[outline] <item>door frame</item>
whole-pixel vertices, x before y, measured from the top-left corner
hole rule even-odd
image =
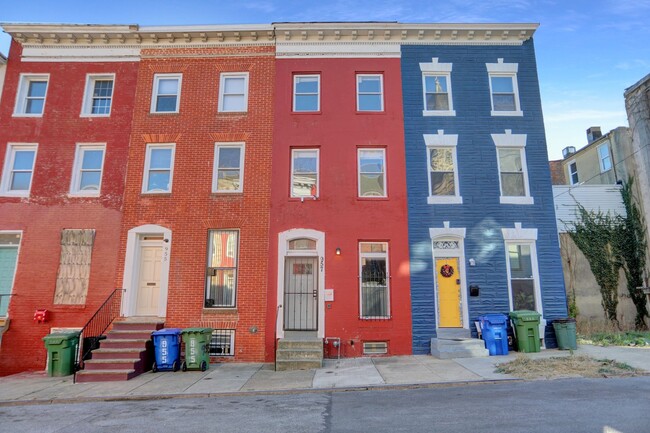
[[[128,317],[136,315],[138,281],[140,272],[140,258],[142,246],[151,246],[160,245],[162,248],[162,262],[160,280],[160,296],[158,313],[158,317],[165,317],[167,308],[169,274],[170,264],[170,257],[172,241],[172,231],[166,228],[158,225],[144,225],[133,228],[128,231],[123,280],[123,288],[125,292],[122,298],[122,306],[121,311],[123,316]],[[152,241],[144,240],[144,236],[162,236],[164,240],[158,241]]]
[[[434,298],[434,305],[436,317],[436,332],[439,328],[439,320],[440,316],[438,294],[436,259],[451,258],[455,258],[458,260],[460,284],[461,320],[461,328],[470,330],[467,293],[467,284],[464,242],[466,230],[465,228],[449,228],[449,221],[444,221],[444,228],[430,228],[432,256]],[[446,244],[449,242],[453,244]],[[445,244],[443,249],[443,243]]]
[[[325,287],[325,233],[310,229],[290,229],[278,234],[278,252],[276,302],[276,338],[284,338],[284,310],[278,311],[283,308],[284,291],[285,259],[288,256],[298,257],[302,256],[307,257],[318,257],[317,261],[318,277],[317,281],[318,287],[318,299],[317,312],[318,316],[317,325],[317,334],[318,338],[325,338],[325,305],[324,301]],[[316,241],[316,250],[306,251],[291,251],[288,247],[289,241],[300,238],[307,238]]]
[[[12,277],[11,282],[9,295],[6,300],[7,304],[7,314],[3,317],[9,317],[9,305],[15,288],[15,284],[16,276],[18,273],[18,266],[20,262],[20,256],[24,235],[23,230],[0,230],[0,234],[10,234],[20,235],[20,239],[18,245],[16,246],[17,250],[16,256],[16,260]],[[13,248],[13,246],[5,246],[8,248]],[[6,301],[2,300],[3,304]]]

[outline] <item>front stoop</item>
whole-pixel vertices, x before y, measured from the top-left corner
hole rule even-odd
[[[276,371],[299,370],[321,368],[323,363],[323,344],[322,339],[309,335],[288,335],[279,340],[276,353]]]
[[[158,320],[143,319],[139,320],[119,318],[114,322],[112,330],[106,334],[106,339],[101,341],[100,348],[92,351],[92,359],[86,361],[84,370],[77,372],[76,382],[124,381],[128,380],[146,371],[150,370],[153,363],[153,345],[151,339],[151,332],[163,328],[164,323]]]
[[[481,357],[485,357],[489,356],[489,352],[486,348],[483,340],[471,338],[469,331],[464,329],[439,329],[437,338],[431,338],[431,355],[440,359],[466,358]]]

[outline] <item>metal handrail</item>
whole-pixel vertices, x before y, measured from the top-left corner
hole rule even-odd
[[[282,304],[279,304],[276,309],[276,315],[274,331],[274,361],[276,369],[277,369],[277,344],[278,342],[277,333],[279,314],[280,309],[283,308]]]

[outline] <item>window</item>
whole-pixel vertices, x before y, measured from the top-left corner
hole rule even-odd
[[[532,245],[528,243],[507,243],[507,250],[510,274],[510,291],[512,310],[529,310],[536,311],[535,279],[533,271],[532,254],[531,256]]]
[[[361,301],[360,310],[362,319],[390,319],[389,296],[388,254],[388,244],[384,242],[362,242],[359,244],[360,258],[360,297]]]
[[[247,112],[248,92],[248,73],[222,73],[220,77],[219,106],[219,112]]]
[[[319,151],[316,149],[300,149],[302,150],[292,149],[291,186],[291,197],[318,197],[319,191]]]
[[[82,195],[96,196],[100,194],[105,148],[104,144],[93,145],[78,145],[77,147],[70,190],[71,194]]]
[[[182,78],[182,74],[155,74],[154,79],[151,107],[151,113],[177,113],[179,109],[180,91]]]
[[[235,352],[234,350],[235,330],[223,329],[215,329],[212,333],[211,340],[209,346],[210,356],[234,356]]]
[[[236,307],[237,272],[238,266],[238,242],[239,232],[236,230],[209,230],[209,242],[208,261],[206,283],[206,290],[205,307]]]
[[[357,77],[357,111],[369,111],[380,112],[384,110],[383,103],[383,82],[382,75],[363,75],[359,74]]]
[[[499,175],[500,193],[500,203],[505,204],[533,204],[534,200],[530,195],[525,154],[526,134],[512,134],[510,130],[506,130],[504,134],[492,134],[493,140],[496,146]]]
[[[16,101],[14,116],[26,116],[39,117],[43,115],[49,78],[48,74],[36,75],[21,75]]]
[[[237,193],[243,191],[243,177],[244,155],[244,143],[217,143],[215,147],[215,159],[212,192],[223,193]]]
[[[385,149],[358,149],[358,193],[359,197],[386,197],[385,158]]]
[[[488,72],[492,107],[492,116],[523,116],[520,106],[518,91],[517,79],[518,63],[504,63],[501,57],[497,63],[490,63],[486,64]]]
[[[573,161],[569,163],[568,167],[570,183],[572,185],[578,184],[579,182],[579,178],[576,161]]]
[[[424,134],[424,140],[427,147],[427,162],[429,190],[429,196],[427,200],[428,204],[462,204],[462,198],[459,192],[459,183],[457,171],[456,150],[458,135],[448,134],[444,134],[444,130],[439,130],[437,134]]]
[[[54,298],[54,304],[67,304],[84,305],[86,300],[88,290],[91,262],[92,251],[95,237],[95,229],[64,229],[61,234],[61,253]]]
[[[0,187],[0,192],[6,196],[15,196],[28,197],[30,192],[32,181],[37,148],[37,144],[21,145],[12,145],[8,145],[2,179]]]
[[[114,81],[114,75],[88,75],[87,78],[85,93],[82,110],[82,116],[109,116],[111,111]]]
[[[157,144],[155,145],[147,145],[142,193],[171,193],[175,148],[175,144]]]
[[[294,87],[293,110],[295,112],[315,112],[320,111],[320,75],[296,75],[294,78]]]
[[[601,173],[607,172],[612,168],[612,164],[609,150],[609,146],[606,142],[598,147],[598,154],[599,156]]]
[[[453,108],[453,103],[451,89],[451,81],[452,63],[439,63],[438,58],[432,58],[432,62],[428,63],[420,63],[420,68],[422,75],[424,105],[423,116],[454,116],[455,112]]]

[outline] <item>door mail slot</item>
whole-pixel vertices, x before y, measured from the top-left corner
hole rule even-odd
[[[147,286],[156,286],[156,283],[154,282],[149,282],[148,281]]]

